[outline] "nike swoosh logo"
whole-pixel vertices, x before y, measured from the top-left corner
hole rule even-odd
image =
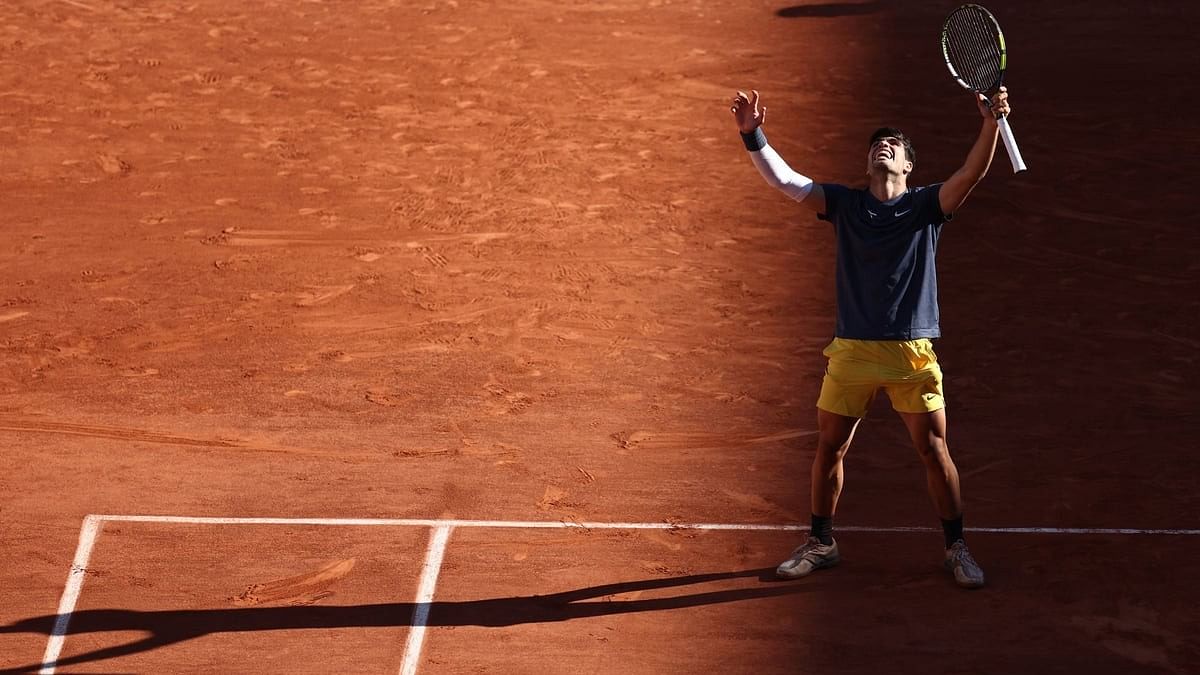
[[[907,210],[894,212],[894,216],[897,217],[902,217],[907,214],[912,210],[910,209]]]

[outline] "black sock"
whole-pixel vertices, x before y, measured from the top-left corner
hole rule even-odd
[[[941,520],[945,538],[945,547],[948,549],[956,542],[963,539],[963,517],[960,513],[958,517],[952,520]]]
[[[824,545],[828,545],[832,543],[832,537],[833,521],[832,517],[820,516],[813,514],[811,517],[811,536],[815,537]]]

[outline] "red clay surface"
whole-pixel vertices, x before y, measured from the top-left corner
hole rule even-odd
[[[82,657],[87,665],[62,668],[61,673],[101,669],[107,672],[154,673],[187,672],[396,672],[394,651],[402,651],[408,628],[405,621],[392,620],[376,630],[367,617],[410,616],[419,576],[408,561],[422,559],[428,537],[415,528],[187,526],[135,523],[108,523],[88,567],[95,571],[88,576],[61,659],[64,664]],[[100,650],[121,648],[131,644],[130,653],[105,655]],[[323,613],[327,605],[347,606],[344,612]],[[279,570],[297,570],[301,573],[280,578]],[[174,542],[184,542],[185,556]],[[406,614],[390,608],[408,606]]]
[[[944,71],[935,38],[951,3],[603,2],[401,2],[123,3],[66,0],[15,3],[0,22],[0,177],[5,195],[4,245],[0,247],[0,511],[0,673],[37,671],[86,513],[686,522],[805,523],[816,395],[834,320],[830,229],[766,186],[745,157],[727,109],[736,88],[762,90],[772,144],[799,170],[820,180],[858,184],[869,131],[893,123],[917,139],[917,184],[944,180],[960,163],[977,131],[977,112]],[[1014,178],[1004,154],[942,238],[940,280],[952,446],[964,478],[968,526],[1197,528],[1196,316],[1200,316],[1200,240],[1191,211],[1195,96],[1188,61],[1199,11],[1194,4],[1068,2],[994,5],[1010,41],[1013,125],[1031,172]],[[1192,673],[1199,662],[1200,540],[1186,536],[971,535],[990,587],[965,594],[939,571],[940,534],[842,534],[844,566],[792,584],[760,579],[798,540],[792,533],[456,531],[449,543],[419,673],[845,673]],[[58,672],[398,672],[428,532],[420,529],[133,525],[107,524],[97,543]],[[882,398],[857,436],[838,522],[849,526],[936,525],[918,461]],[[167,636],[123,655],[93,653],[150,636]]]

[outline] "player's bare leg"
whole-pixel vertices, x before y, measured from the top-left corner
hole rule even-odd
[[[907,429],[913,444],[924,465],[928,492],[941,519],[951,520],[962,516],[960,485],[958,471],[950,456],[947,441],[947,422],[945,410],[941,409],[930,413],[899,413]]]
[[[947,440],[947,421],[945,409],[925,413],[899,413],[909,433],[910,438],[924,465],[928,492],[942,522],[946,543],[945,567],[954,575],[958,585],[970,588],[982,586],[984,582],[984,574],[969,552],[962,535],[962,503],[958,470],[950,456]]]
[[[818,408],[818,422],[819,434],[817,448],[811,471],[811,508],[814,515],[833,518],[844,483],[843,460],[849,449],[860,419],[837,414]]]
[[[818,444],[811,471],[811,502],[813,526],[810,535],[805,543],[793,551],[789,559],[780,564],[776,571],[777,575],[784,578],[795,578],[807,575],[817,569],[834,565],[841,559],[836,542],[832,537],[832,520],[844,481],[843,462],[860,419],[839,415],[818,408]]]

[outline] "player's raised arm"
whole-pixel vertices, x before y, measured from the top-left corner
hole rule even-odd
[[[759,106],[760,96],[758,91],[752,90],[752,97],[741,91],[733,98],[731,109],[746,148],[750,153],[753,163],[768,183],[802,204],[820,213],[825,211],[825,200],[823,188],[811,179],[792,170],[767,142],[761,127],[765,120],[767,108]]]
[[[988,108],[984,95],[975,94],[976,104],[983,119],[980,132],[963,165],[948,179],[942,185],[939,192],[939,203],[944,214],[953,215],[962,205],[971,191],[987,172],[995,152],[998,134],[998,117],[1008,115],[1011,110],[1006,87],[1001,87]]]

